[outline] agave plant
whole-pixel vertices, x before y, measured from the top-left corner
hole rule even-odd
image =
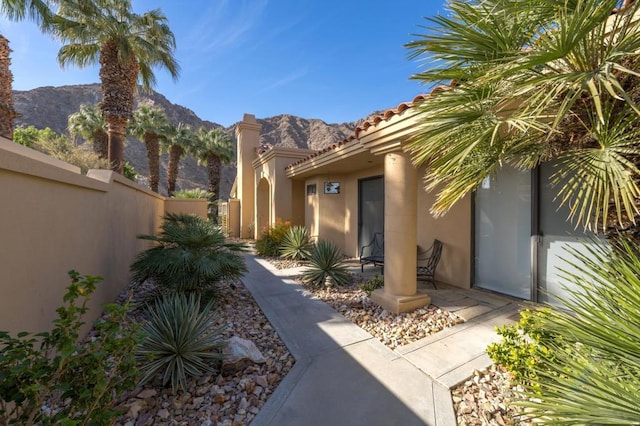
[[[174,393],[178,388],[187,391],[187,376],[196,377],[214,370],[206,361],[223,359],[222,350],[221,329],[211,329],[212,304],[208,303],[201,310],[199,295],[167,294],[148,309],[149,319],[142,327],[145,337],[138,347],[136,357],[141,364],[142,379],[141,384],[146,383],[161,373],[164,387],[170,380]]]
[[[227,243],[221,229],[209,221],[197,216],[182,214],[167,214],[159,236],[142,235],[137,237],[156,242],[155,246],[139,254],[131,267],[134,283],[140,284],[150,278],[162,289],[174,291],[202,291],[211,289],[219,280],[238,278],[246,271],[246,265],[238,252],[245,249],[244,245],[233,243]]]
[[[542,423],[555,424],[636,424],[640,418],[640,314],[640,252],[631,239],[620,239],[611,246],[601,245],[587,248],[585,253],[571,252],[579,260],[570,264],[573,272],[565,272],[565,278],[571,285],[570,296],[563,300],[566,309],[553,308],[550,313],[539,317],[540,327],[559,336],[550,346],[555,356],[542,358],[538,374],[541,393],[532,394],[532,400],[521,404],[528,406],[528,414],[538,418]]]
[[[287,231],[280,245],[280,253],[282,257],[294,260],[303,260],[308,258],[310,249],[312,249],[313,245],[309,236],[308,231],[305,226],[294,226]]]
[[[350,281],[350,276],[348,271],[342,260],[342,253],[331,241],[321,240],[310,251],[308,260],[310,264],[303,274],[303,281],[314,286],[325,286],[328,278],[336,285],[347,285]]]

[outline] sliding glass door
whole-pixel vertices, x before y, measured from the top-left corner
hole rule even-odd
[[[475,247],[474,278],[475,286],[481,288],[525,299],[531,299],[531,213],[532,209],[531,198],[531,172],[505,167],[497,176],[486,179],[476,193],[475,206]]]

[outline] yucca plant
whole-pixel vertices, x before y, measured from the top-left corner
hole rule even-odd
[[[570,284],[569,297],[562,300],[566,309],[555,308],[538,318],[541,327],[559,336],[558,340],[549,344],[553,356],[541,358],[538,374],[541,392],[532,394],[532,401],[520,403],[528,407],[530,415],[547,424],[638,424],[640,416],[640,253],[637,246],[629,239],[621,239],[609,246],[600,243],[594,247],[587,246],[584,252],[571,251],[578,261],[570,263],[571,272],[565,272],[565,279]]]
[[[139,284],[150,278],[162,289],[173,291],[202,291],[212,289],[216,283],[223,279],[240,278],[246,269],[244,261],[238,252],[244,250],[246,246],[235,243],[227,243],[221,229],[207,220],[197,216],[182,214],[167,214],[158,236],[142,235],[137,237],[156,242],[155,246],[139,254],[131,267],[134,282]]]
[[[136,356],[141,365],[140,369],[143,374],[141,384],[148,382],[161,373],[164,387],[170,380],[174,393],[178,388],[187,391],[187,376],[196,377],[215,369],[206,361],[223,359],[221,351],[223,344],[219,329],[211,329],[212,304],[208,303],[201,310],[199,296],[173,293],[165,296],[155,302],[148,310],[149,318],[142,328],[145,337],[137,349]]]
[[[347,269],[342,260],[342,254],[338,248],[331,241],[321,240],[310,251],[308,260],[310,264],[303,274],[303,281],[311,285],[320,287],[326,285],[327,278],[337,286],[349,284],[351,278]]]
[[[311,250],[313,246],[308,231],[305,226],[294,226],[287,231],[280,245],[280,253],[282,257],[294,260],[303,260],[308,258],[310,249]]]

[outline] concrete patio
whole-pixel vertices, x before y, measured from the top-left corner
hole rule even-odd
[[[466,322],[393,350],[388,348],[323,302],[315,298],[292,278],[300,274],[300,268],[278,270],[265,260],[247,254],[246,259],[249,270],[243,281],[296,360],[296,364],[255,418],[252,425],[456,425],[456,420],[449,389],[469,377],[474,370],[489,366],[491,362],[485,352],[486,345],[498,339],[494,326],[511,323],[518,318],[518,301],[473,290],[464,290],[438,284],[438,289],[427,289],[434,305],[460,315]],[[372,269],[367,274],[377,272]]]

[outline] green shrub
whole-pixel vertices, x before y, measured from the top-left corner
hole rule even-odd
[[[141,365],[143,376],[141,383],[145,383],[162,373],[162,380],[165,387],[170,380],[174,392],[180,387],[183,391],[187,390],[187,376],[197,377],[214,370],[206,361],[222,359],[221,349],[223,345],[221,339],[220,330],[211,329],[211,303],[207,304],[200,310],[200,298],[192,294],[188,296],[174,293],[163,297],[150,307],[148,311],[150,318],[142,327],[145,336],[136,353]]]
[[[513,375],[515,382],[535,392],[540,392],[539,373],[541,368],[540,364],[543,358],[553,357],[553,352],[549,347],[550,342],[557,338],[542,327],[540,320],[549,314],[549,309],[541,308],[533,311],[528,309],[521,312],[519,321],[515,324],[510,326],[502,326],[497,328],[497,333],[502,337],[502,341],[491,344],[487,347],[487,352],[494,362],[502,366]]]
[[[191,189],[178,191],[176,191],[171,195],[176,198],[187,199],[210,199],[214,194],[200,188],[195,188]]]
[[[280,246],[285,236],[291,227],[290,221],[285,221],[277,220],[275,225],[263,231],[260,237],[256,240],[255,247],[257,253],[262,256],[279,256],[280,252]]]
[[[150,278],[163,290],[209,292],[215,289],[215,284],[223,279],[232,279],[241,277],[246,268],[243,258],[238,253],[246,248],[241,244],[227,243],[221,229],[209,221],[197,216],[181,214],[167,214],[159,236],[142,235],[138,237],[156,242],[155,246],[139,254],[131,267],[134,282],[139,284]]]
[[[347,268],[342,261],[342,255],[340,251],[334,244],[329,241],[322,240],[310,250],[309,257],[309,265],[303,274],[303,281],[311,285],[320,287],[325,285],[328,277],[336,286],[346,285],[350,282],[351,278]]]
[[[127,305],[108,304],[104,306],[105,316],[93,324],[97,338],[79,341],[80,330],[84,323],[81,319],[88,310],[87,302],[102,278],[87,275],[83,277],[74,271],[69,271],[71,282],[63,299],[66,304],[57,309],[58,316],[51,331],[34,334],[23,332],[12,338],[7,332],[0,332],[0,424],[83,424],[108,425],[121,413],[114,408],[121,393],[136,387],[137,373],[134,352],[140,337],[139,326],[126,321]]]
[[[529,394],[534,397],[521,405],[527,405],[529,415],[547,424],[637,424],[640,417],[640,320],[640,255],[638,246],[632,240],[625,238],[605,244],[600,242],[584,247],[581,251],[569,250],[571,257],[578,260],[568,263],[568,271],[563,274],[569,296],[561,299],[564,308],[553,307],[543,316],[537,318],[536,328],[557,336],[548,345],[553,355],[542,357],[537,367],[541,393]]]
[[[372,278],[368,279],[365,283],[358,285],[359,289],[366,293],[368,297],[372,295],[370,294],[375,290],[384,286],[384,278],[377,274]]]
[[[124,177],[134,182],[137,182],[138,176],[138,175],[134,167],[130,162],[126,161],[123,164],[123,173],[122,173]]]
[[[309,256],[309,252],[313,246],[313,244],[310,239],[307,229],[303,226],[294,226],[288,230],[288,231],[284,236],[280,246],[280,253],[282,257],[294,260],[304,260]]]

